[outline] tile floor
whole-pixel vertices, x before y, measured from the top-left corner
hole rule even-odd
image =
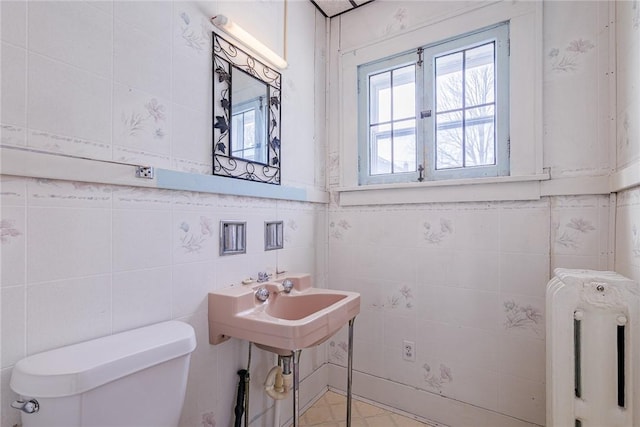
[[[332,391],[328,391],[308,409],[302,415],[299,423],[300,427],[344,427],[346,424],[346,397]],[[352,414],[352,427],[430,427],[430,424],[426,424],[391,412],[367,403],[353,399]]]

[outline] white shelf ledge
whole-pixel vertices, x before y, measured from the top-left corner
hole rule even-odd
[[[612,174],[610,178],[609,186],[612,192],[616,192],[637,186],[640,186],[640,160],[637,160]]]
[[[321,203],[325,204],[329,202],[329,194],[325,191],[313,188],[305,188],[268,184],[210,175],[203,175],[158,168],[154,168],[155,175],[154,179],[138,178],[135,173],[137,165],[83,158],[19,148],[1,147],[0,152],[1,159],[0,174],[9,175],[119,185],[211,193],[256,197],[272,199]]]

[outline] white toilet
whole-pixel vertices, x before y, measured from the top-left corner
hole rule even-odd
[[[13,368],[10,387],[21,396],[22,403],[14,402],[13,407],[26,405],[21,415],[22,427],[174,427],[178,425],[184,400],[191,352],[196,348],[196,341],[193,328],[184,322],[169,321],[33,355],[19,361]]]

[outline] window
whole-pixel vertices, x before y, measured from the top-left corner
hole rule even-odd
[[[360,66],[358,71],[359,87],[359,158],[360,184],[366,184],[509,175],[508,36],[508,24],[504,23],[493,27],[424,47],[393,57]]]
[[[231,119],[231,156],[260,163],[267,163],[265,146],[260,142],[265,140],[265,126],[263,118],[264,102],[264,98],[260,97],[259,98],[239,104],[233,107],[233,111]]]

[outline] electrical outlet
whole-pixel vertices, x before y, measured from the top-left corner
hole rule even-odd
[[[404,342],[403,340],[403,359],[409,361],[415,361],[416,359],[415,348],[415,344],[414,342],[405,340]]]
[[[153,167],[137,166],[136,169],[136,176],[140,178],[153,179],[154,177],[154,171]]]

